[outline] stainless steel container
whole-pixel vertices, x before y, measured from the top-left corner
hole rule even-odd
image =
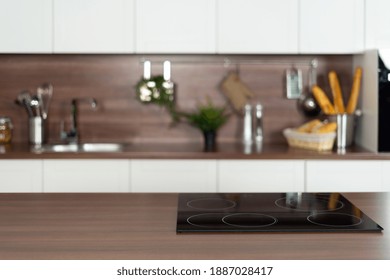
[[[29,118],[29,143],[34,145],[38,145],[43,144],[44,140],[44,122],[42,118],[43,117],[33,117]]]
[[[356,115],[352,114],[339,114],[335,115],[331,115],[328,117],[330,121],[338,123],[337,124],[337,130],[336,145],[338,149],[343,149],[348,147],[352,145],[354,140],[355,124]]]

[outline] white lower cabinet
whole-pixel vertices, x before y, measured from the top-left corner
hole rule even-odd
[[[390,192],[390,161],[382,161],[382,191],[386,192]]]
[[[304,184],[305,169],[304,168],[304,160],[220,160],[218,164],[218,191],[221,192],[303,192],[305,187]]]
[[[383,178],[387,176],[387,184],[390,185],[390,177],[383,172],[383,165],[390,167],[388,162],[377,160],[311,160],[306,162],[306,192],[376,192],[384,190],[384,182]],[[390,187],[387,187],[388,191]]]
[[[37,192],[42,192],[42,160],[0,160],[0,176],[1,180],[0,185],[0,193],[4,193]]]
[[[211,160],[162,160],[90,159],[66,159],[20,160],[6,159],[0,161],[0,193],[37,192],[305,192],[390,192],[390,160]]]
[[[217,161],[215,160],[131,160],[131,183],[133,192],[216,192],[217,178]]]
[[[129,175],[130,169],[128,160],[96,160],[76,159],[68,160],[43,160],[43,167],[44,171],[43,180],[43,191],[46,192],[130,192]]]

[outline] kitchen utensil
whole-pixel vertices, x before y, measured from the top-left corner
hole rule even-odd
[[[42,106],[40,101],[39,101],[37,96],[35,96],[31,98],[30,102],[30,106],[34,116],[41,116],[41,106]]]
[[[316,101],[313,96],[312,87],[317,84],[317,76],[316,69],[318,65],[318,61],[315,59],[313,59],[310,66],[309,75],[309,79],[308,88],[307,88],[305,93],[302,94],[298,100],[298,110],[304,114],[305,116],[312,117],[319,115],[320,111],[321,111],[320,107]]]
[[[31,96],[29,91],[23,90],[25,91],[20,92],[18,96],[17,95],[17,100],[18,104],[24,107],[27,113],[29,118],[34,116],[32,109],[30,105],[31,101]]]
[[[224,80],[222,81],[221,86],[222,91],[226,96],[229,100],[235,111],[241,113],[248,102],[250,98],[254,96],[253,92],[241,81],[237,71],[235,72],[230,72]]]
[[[286,97],[289,99],[297,99],[301,96],[302,92],[302,71],[294,67],[291,68],[286,70]]]
[[[352,114],[355,112],[360,90],[362,74],[362,69],[361,67],[357,67],[355,70],[355,72],[351,92],[347,106],[346,111],[347,114]]]
[[[333,97],[334,105],[335,112],[338,114],[343,114],[345,111],[344,103],[343,100],[342,93],[337,75],[335,71],[330,71],[328,75],[329,81],[330,84]]]
[[[43,84],[37,88],[37,97],[39,101],[41,114],[43,119],[46,120],[48,116],[48,113],[51,100],[53,93],[53,86],[49,83],[45,83]]]

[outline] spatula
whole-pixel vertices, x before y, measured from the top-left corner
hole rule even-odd
[[[50,103],[52,97],[53,91],[53,86],[49,83],[45,83],[43,84],[37,88],[37,97],[39,101],[40,107],[41,105],[41,111],[42,117],[45,121],[47,119]]]
[[[18,104],[24,107],[27,113],[29,118],[33,117],[34,116],[31,106],[30,108],[31,97],[30,92],[26,90],[24,90],[18,94],[17,99]]]

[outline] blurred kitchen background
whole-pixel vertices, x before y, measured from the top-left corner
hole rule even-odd
[[[229,106],[229,101],[222,92],[220,85],[224,78],[232,71],[239,71],[240,80],[248,86],[255,96],[249,100],[252,104],[261,103],[264,109],[264,143],[286,143],[282,133],[283,128],[296,126],[308,119],[298,110],[297,99],[286,99],[285,76],[287,70],[294,66],[302,71],[303,91],[307,91],[310,63],[313,58],[318,59],[318,83],[325,91],[330,92],[327,73],[333,69],[338,73],[343,92],[349,92],[352,78],[352,55],[321,55],[317,56],[297,55],[231,55],[227,56],[217,55],[80,55],[76,54],[58,55],[10,55],[2,54],[0,58],[0,110],[3,115],[11,116],[14,126],[13,142],[26,142],[28,133],[27,116],[23,109],[14,102],[17,95],[23,90],[34,92],[41,82],[49,82],[53,84],[54,92],[50,107],[49,122],[49,142],[59,142],[61,121],[66,120],[65,126],[69,126],[71,99],[77,97],[92,97],[98,100],[98,108],[92,111],[88,104],[80,104],[79,115],[79,124],[83,141],[114,141],[137,142],[198,142],[203,138],[199,131],[181,122],[173,126],[169,113],[162,108],[152,104],[142,104],[136,98],[135,87],[143,74],[143,59],[149,59],[152,63],[152,75],[162,75],[162,61],[169,60],[172,64],[172,80],[176,85],[176,104],[178,108],[188,111],[194,110],[199,103],[203,104],[209,96],[214,104]],[[235,113],[219,131],[219,142],[233,142],[241,140],[241,116]],[[225,58],[244,63],[238,65],[234,64],[228,65],[223,62]],[[256,63],[246,64],[248,60]]]

